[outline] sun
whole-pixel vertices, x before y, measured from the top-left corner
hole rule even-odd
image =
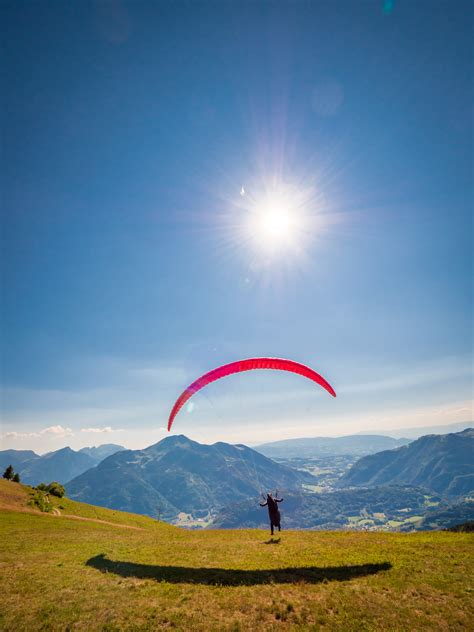
[[[249,212],[247,229],[251,238],[261,247],[268,251],[280,251],[295,245],[298,241],[302,222],[301,214],[296,203],[285,191],[277,190],[267,192],[263,195],[253,200]]]
[[[283,242],[287,239],[292,229],[292,216],[291,209],[280,204],[276,203],[271,203],[260,212],[255,219],[255,229],[262,240],[267,243],[276,244]]]
[[[288,268],[304,269],[307,263],[311,261],[313,250],[327,228],[322,191],[316,186],[315,177],[298,178],[289,176],[266,175],[265,177],[257,173],[247,181],[239,184],[228,199],[228,208],[222,212],[222,246],[226,253],[233,249],[241,251],[251,272],[245,277],[245,288],[259,271],[274,271],[276,277],[282,271]]]

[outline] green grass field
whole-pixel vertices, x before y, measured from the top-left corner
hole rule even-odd
[[[0,630],[149,630],[158,628],[184,630],[471,630],[473,619],[473,535],[442,532],[421,532],[410,534],[343,532],[284,532],[271,541],[267,532],[258,530],[186,531],[147,518],[54,498],[54,512],[41,513],[28,506],[29,488],[0,480],[1,577]]]

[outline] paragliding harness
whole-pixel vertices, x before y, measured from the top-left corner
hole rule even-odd
[[[274,498],[269,492],[266,497],[262,495],[264,503],[259,503],[261,507],[267,506],[269,515],[271,534],[273,537],[274,533],[274,529],[276,526],[280,532],[281,528],[280,523],[281,519],[280,512],[278,508],[278,503],[282,502],[284,498],[278,499],[278,490],[276,490]]]

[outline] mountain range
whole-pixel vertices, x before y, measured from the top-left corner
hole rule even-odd
[[[384,451],[363,457],[356,462],[349,471],[338,480],[338,487],[364,486],[369,487],[384,485],[411,485],[425,488],[448,497],[467,495],[474,492],[474,430],[470,428],[458,433],[443,435],[427,435],[397,449]]]
[[[462,432],[445,435],[427,435],[405,446],[362,457],[335,483],[339,489],[325,493],[286,493],[283,508],[286,528],[334,529],[339,528],[405,530],[443,528],[474,518],[474,429],[467,429]],[[223,507],[214,518],[211,526],[221,528],[249,528],[263,526],[267,520],[266,515],[250,498],[230,507]]]
[[[259,452],[271,458],[300,458],[345,455],[352,455],[361,456],[395,448],[409,443],[410,439],[397,439],[382,435],[351,435],[339,437],[320,437],[288,439],[259,445],[253,448]]]
[[[0,469],[4,470],[10,463],[20,475],[22,482],[29,485],[36,485],[42,482],[56,481],[64,484],[101,462],[105,458],[125,448],[115,444],[104,444],[98,447],[86,448],[76,451],[67,447],[45,454],[41,456],[29,450],[25,451],[10,450],[0,451]]]
[[[174,521],[180,513],[190,514],[196,517],[204,517],[222,507],[250,497],[258,497],[262,491],[274,488],[276,480],[281,488],[299,490],[304,483],[314,483],[313,475],[278,464],[247,446],[222,443],[204,446],[181,435],[168,437],[144,450],[129,450],[116,453],[68,483],[66,492],[71,499]]]
[[[86,447],[82,448],[77,452],[86,454],[94,460],[96,465],[109,456],[119,451],[126,450],[123,446],[116,444],[104,444],[94,447]]]
[[[295,454],[287,463],[277,462],[247,446],[222,443],[203,445],[182,436],[170,436],[144,450],[126,450],[114,444],[76,451],[66,448],[40,456],[31,451],[0,451],[0,467],[12,464],[25,483],[34,484],[56,480],[65,483],[68,496],[74,499],[102,506],[151,516],[190,526],[192,521],[219,526],[249,526],[262,519],[256,503],[259,493],[278,487],[290,501],[285,506],[295,514],[289,521],[299,528],[364,525],[366,519],[377,525],[401,524],[411,528],[411,519],[420,521],[428,510],[438,512],[430,523],[436,524],[452,515],[471,515],[473,504],[468,500],[474,491],[474,430],[468,429],[454,434],[425,436],[408,444],[360,457],[344,475],[337,474],[329,489],[320,488],[321,470],[327,470],[326,455],[321,460],[298,458],[307,449],[319,449],[326,453],[372,450],[397,441],[388,437],[360,435],[350,437],[294,440],[272,444],[286,455]],[[364,503],[373,511],[370,519],[365,516]],[[425,507],[423,497],[437,496]],[[406,512],[397,520],[396,511]],[[452,503],[464,503],[456,506],[453,510]],[[332,491],[335,485],[341,491]]]
[[[19,450],[9,449],[7,450],[0,451],[0,468],[2,471],[11,464],[16,471],[20,471],[23,464],[27,463],[40,458],[40,456],[31,450]]]

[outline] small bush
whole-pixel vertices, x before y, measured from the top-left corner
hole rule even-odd
[[[19,473],[15,473],[12,480],[14,481],[12,482],[20,483],[20,478]]]
[[[46,491],[55,496],[61,498],[65,495],[65,490],[64,486],[59,483],[55,481],[52,481],[47,487]]]
[[[48,513],[52,511],[52,506],[50,502],[48,493],[41,490],[36,489],[32,494],[30,499],[28,503],[29,505],[38,508],[42,512]]]
[[[35,489],[41,491],[49,493],[57,497],[62,498],[65,494],[65,487],[58,482],[54,481],[48,484],[42,483],[38,484]]]

